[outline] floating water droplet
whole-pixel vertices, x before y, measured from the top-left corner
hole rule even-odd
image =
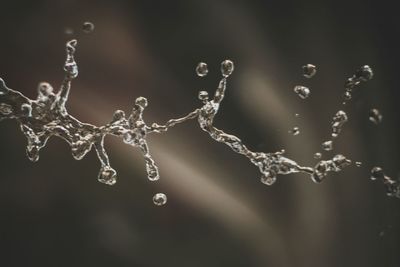
[[[295,117],[300,117],[300,114],[296,113],[295,112]]]
[[[335,115],[332,120],[331,127],[332,125],[332,137],[335,138],[338,136],[341,131],[343,126],[348,120],[347,114],[344,111],[340,110],[335,114]]]
[[[10,115],[13,111],[12,106],[9,105],[5,103],[0,103],[0,115]]]
[[[379,110],[374,108],[375,109],[371,109],[369,113],[369,120],[375,124],[379,124],[382,120],[383,117]]]
[[[300,98],[305,99],[309,96],[310,92],[309,88],[308,88],[304,86],[299,86],[299,85],[294,87],[294,91]]]
[[[93,32],[95,27],[93,23],[91,22],[87,22],[89,21],[85,22],[84,22],[82,26],[82,29],[84,33],[91,33]]]
[[[234,70],[234,63],[230,60],[224,60],[221,64],[221,72],[224,77],[227,77],[231,75]]]
[[[363,81],[367,81],[373,78],[373,72],[371,68],[367,65],[363,65],[359,70],[357,70],[354,76],[359,79]]]
[[[295,136],[299,134],[300,134],[300,132],[299,127],[293,127],[293,129],[288,131],[289,133]]]
[[[303,74],[303,76],[307,78],[311,78],[315,75],[317,70],[315,65],[309,64],[302,66]]]
[[[209,95],[207,91],[199,91],[198,95],[198,99],[204,102],[205,100],[206,102],[209,98]]]
[[[329,141],[326,141],[322,143],[322,149],[326,151],[329,151],[333,149],[333,143],[330,139]]]
[[[355,162],[355,164],[357,167],[361,167],[362,166],[362,162],[357,162],[359,161]]]
[[[153,203],[157,206],[162,206],[166,204],[167,202],[167,196],[163,193],[158,193],[153,196]]]
[[[374,167],[371,171],[371,176],[370,178],[371,180],[384,179],[385,175],[382,168],[378,167]]]
[[[318,152],[314,154],[314,158],[316,159],[320,159],[322,156],[322,154]]]
[[[202,62],[198,63],[198,64],[196,68],[196,72],[199,77],[203,77],[207,75],[208,73],[208,67],[206,63]]]

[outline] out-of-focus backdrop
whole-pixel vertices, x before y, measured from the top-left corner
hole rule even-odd
[[[332,153],[322,153],[325,159],[339,152],[362,164],[362,168],[349,167],[342,173],[331,175],[319,186],[304,175],[281,176],[271,188],[260,183],[258,170],[245,158],[232,152],[227,146],[214,141],[193,122],[183,124],[162,135],[150,135],[149,146],[160,169],[161,179],[155,183],[147,181],[144,161],[139,151],[124,144],[117,138],[110,137],[105,141],[112,165],[119,173],[118,183],[112,187],[96,182],[99,163],[93,151],[80,161],[73,161],[68,145],[60,139],[52,138],[36,163],[29,162],[25,155],[26,141],[14,120],[0,123],[0,266],[273,266],[365,266],[400,267],[400,200],[386,197],[382,183],[369,181],[369,171],[375,165],[383,167],[388,176],[395,178],[399,176],[399,45],[400,23],[395,5],[377,1],[244,1],[48,1],[1,1],[0,75],[9,87],[20,91],[31,98],[36,98],[38,82],[47,81],[57,88],[62,80],[66,40],[77,37],[79,43],[76,58],[81,72],[73,85],[67,106],[71,114],[83,121],[101,125],[108,123],[115,109],[131,110],[135,97],[144,96],[150,101],[144,117],[148,123],[165,121],[185,114],[202,104],[196,97],[199,90],[214,92],[220,76],[219,63],[227,57],[235,62],[235,70],[230,80],[224,101],[215,122],[216,126],[240,137],[252,150],[270,152],[286,149],[287,156],[306,166],[315,164],[314,154],[330,135],[330,119],[340,108],[344,81],[360,66],[369,64],[375,72],[374,79],[356,90],[352,101],[345,108],[350,118]],[[309,80],[302,77],[301,66],[309,62],[318,67],[317,75]],[[305,85],[311,89],[311,96],[304,101],[292,92],[294,85]],[[378,108],[383,114],[383,122],[376,126],[367,119],[370,108]],[[210,73],[205,79],[197,77],[194,70],[200,60],[208,63]],[[153,206],[152,197],[157,191],[168,194],[168,203],[162,207]],[[84,21],[94,22],[95,30],[90,35],[81,32]],[[287,132],[297,125],[302,133],[295,137]],[[66,28],[73,29],[74,35],[65,34]]]

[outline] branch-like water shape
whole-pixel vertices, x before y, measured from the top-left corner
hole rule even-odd
[[[78,67],[74,58],[77,44],[77,40],[72,40],[66,43],[66,60],[64,66],[64,79],[58,92],[54,91],[52,86],[44,81],[38,85],[38,97],[34,100],[29,99],[21,93],[7,87],[4,81],[0,78],[0,120],[7,119],[15,119],[20,125],[21,129],[28,141],[26,152],[29,159],[34,162],[39,160],[39,153],[50,137],[57,136],[65,140],[71,146],[72,156],[77,160],[81,160],[94,146],[101,165],[98,180],[105,184],[112,185],[116,183],[117,173],[110,165],[109,159],[104,146],[104,139],[107,134],[121,137],[124,143],[139,148],[145,160],[147,175],[149,180],[154,181],[159,180],[159,171],[150,153],[146,138],[148,134],[157,133],[165,133],[172,127],[190,120],[197,118],[200,128],[207,133],[216,141],[227,145],[235,152],[248,158],[261,171],[261,180],[264,184],[271,185],[276,181],[277,175],[302,172],[308,174],[314,182],[320,183],[330,172],[339,172],[345,167],[351,164],[350,160],[339,154],[328,160],[321,160],[313,167],[305,167],[284,156],[284,151],[272,153],[256,152],[252,151],[244,145],[241,139],[233,135],[228,134],[214,126],[214,119],[224,98],[228,79],[234,69],[233,61],[227,60],[223,61],[221,65],[222,78],[211,101],[205,91],[199,92],[199,99],[203,102],[202,106],[180,118],[168,120],[164,125],[155,123],[148,125],[143,118],[143,113],[147,105],[147,99],[143,97],[136,98],[135,103],[128,117],[124,111],[118,110],[114,112],[111,122],[103,126],[98,127],[91,124],[81,122],[68,113],[66,106],[71,87],[72,80],[78,76]],[[338,135],[344,122],[347,121],[347,116],[341,111],[335,115],[332,125],[334,138]],[[351,86],[346,87],[352,89],[360,82],[353,76]],[[399,191],[400,185],[391,183],[391,187]],[[400,196],[399,193],[391,195]],[[161,201],[156,203],[166,203]]]

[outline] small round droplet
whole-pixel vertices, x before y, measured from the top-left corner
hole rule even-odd
[[[329,141],[326,141],[322,143],[322,149],[326,151],[329,151],[333,149],[333,143],[330,139]]]
[[[362,162],[357,162],[359,161],[355,162],[356,167],[361,167],[362,166]]]
[[[315,65],[309,64],[302,66],[303,74],[303,76],[307,78],[311,78],[315,75],[317,70]]]
[[[300,98],[305,99],[309,96],[310,92],[309,88],[303,86],[299,86],[299,85],[294,87],[294,91]]]
[[[293,127],[293,129],[288,131],[290,132],[289,133],[295,136],[299,134],[300,134],[300,132],[299,127]]]
[[[375,124],[379,124],[382,120],[383,116],[382,115],[378,109],[371,109],[369,113],[369,120]]]
[[[84,22],[82,26],[82,29],[84,33],[88,33],[88,34],[93,32],[95,27],[93,23],[91,22],[87,22],[89,21],[85,22]]]
[[[314,154],[314,158],[316,159],[320,159],[322,156],[322,154],[318,152]]]
[[[295,117],[300,117],[300,114],[296,113],[295,112]]]
[[[367,65],[365,65],[360,68],[360,69],[356,71],[355,76],[357,78],[363,81],[367,81],[373,78],[373,72],[371,68]]]
[[[208,67],[206,63],[202,62],[198,63],[198,64],[196,68],[196,72],[199,77],[203,77],[207,75],[208,73]]]
[[[153,196],[153,203],[157,206],[162,206],[166,204],[167,202],[167,196],[163,193],[158,193]]]
[[[199,91],[198,96],[199,100],[203,101],[207,101],[209,97],[209,95],[207,91]]]
[[[385,175],[382,168],[378,167],[374,167],[371,171],[371,175],[370,179],[373,180],[380,179],[384,179]]]
[[[221,64],[221,72],[224,77],[228,77],[229,76],[233,73],[234,69],[234,63],[230,60],[224,60]]]

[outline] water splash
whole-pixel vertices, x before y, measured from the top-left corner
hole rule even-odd
[[[124,111],[120,110],[115,111],[110,122],[103,126],[95,126],[91,124],[81,122],[67,112],[66,104],[70,91],[72,82],[78,75],[78,67],[74,57],[77,44],[77,40],[72,40],[66,43],[66,60],[64,66],[65,76],[60,88],[56,93],[50,83],[39,83],[37,99],[31,100],[19,92],[8,88],[2,79],[0,79],[0,120],[7,119],[15,119],[20,125],[22,131],[28,140],[27,149],[27,155],[30,160],[35,161],[39,160],[39,152],[46,144],[50,137],[56,136],[65,140],[71,147],[72,155],[76,160],[80,160],[94,147],[100,162],[100,168],[98,179],[102,184],[113,185],[117,180],[117,173],[111,166],[104,144],[104,138],[108,135],[113,135],[121,138],[123,142],[139,149],[144,157],[148,180],[155,181],[159,179],[159,170],[150,152],[147,140],[147,135],[155,133],[165,133],[171,128],[188,120],[197,119],[200,128],[214,140],[228,146],[235,152],[244,156],[259,169],[261,176],[261,182],[267,185],[273,185],[277,180],[277,176],[295,173],[304,173],[309,175],[312,181],[319,183],[331,172],[338,172],[352,163],[344,156],[339,154],[328,160],[321,160],[313,167],[305,167],[284,156],[284,150],[273,153],[255,152],[246,147],[240,138],[224,132],[214,126],[214,119],[218,112],[225,95],[228,79],[234,71],[234,63],[230,60],[226,60],[221,63],[221,71],[222,77],[212,99],[206,91],[200,91],[198,96],[202,103],[200,107],[177,119],[170,119],[164,124],[153,123],[149,125],[144,121],[143,114],[148,104],[147,99],[143,97],[137,97],[131,110],[127,116]],[[163,205],[166,201],[166,196],[161,193],[154,195],[155,205]],[[343,114],[336,114],[340,123],[343,119]],[[337,124],[335,129],[339,129]]]

